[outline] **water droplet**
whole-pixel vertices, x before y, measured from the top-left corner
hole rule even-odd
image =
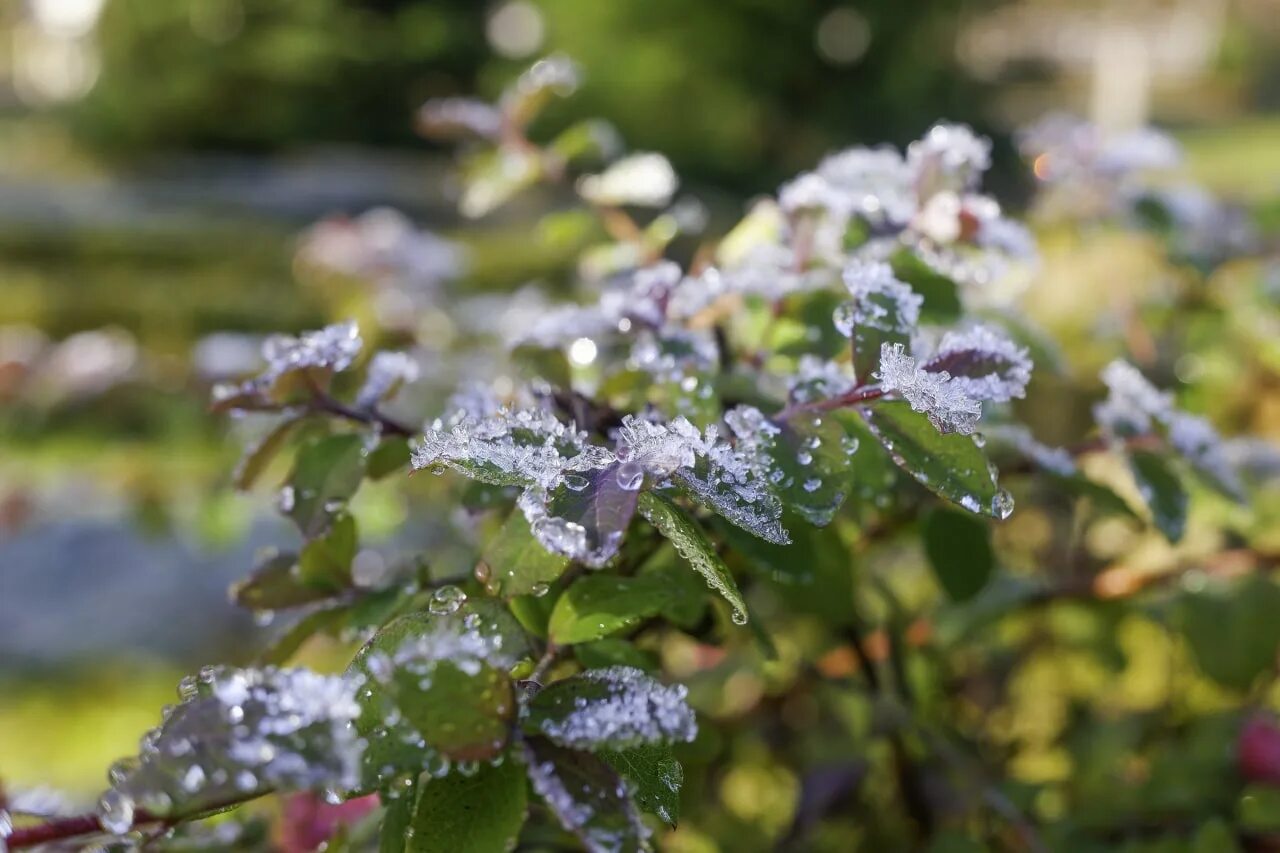
[[[126,833],[132,828],[134,819],[134,802],[131,797],[117,790],[109,790],[100,798],[98,812],[101,824],[105,830],[116,835],[122,835]]]
[[[619,465],[616,474],[618,485],[623,489],[629,491],[638,490],[642,485],[644,477],[644,470],[642,466],[634,462],[625,462]]]
[[[548,594],[551,588],[549,584],[545,583],[535,583],[530,589],[530,593],[535,597],[540,598]]]
[[[971,437],[975,445],[979,448],[984,448],[987,442],[985,435],[980,432],[974,432]]]
[[[277,504],[280,511],[287,514],[293,511],[296,503],[296,495],[293,486],[284,486],[279,493]]]
[[[589,484],[588,479],[580,475],[572,474],[566,474],[563,478],[563,484],[569,489],[575,491],[581,491],[587,488]]]
[[[441,587],[435,591],[428,605],[428,610],[432,613],[438,615],[447,615],[456,612],[466,600],[466,593],[457,586],[447,585]]]
[[[1014,500],[1011,494],[1007,490],[1001,489],[996,494],[992,500],[992,511],[1000,520],[1008,519],[1014,510]]]

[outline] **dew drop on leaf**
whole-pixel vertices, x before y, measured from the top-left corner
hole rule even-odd
[[[122,835],[128,832],[133,826],[135,809],[133,799],[126,794],[114,789],[104,793],[99,802],[98,815],[103,828],[107,831],[117,835]]]
[[[441,587],[435,591],[428,605],[429,612],[438,615],[447,615],[456,612],[466,600],[466,593],[457,586],[447,585]]]

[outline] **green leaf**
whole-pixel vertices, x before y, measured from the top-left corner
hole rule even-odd
[[[732,574],[717,553],[713,544],[695,521],[671,501],[653,492],[645,492],[640,496],[639,509],[647,520],[672,543],[678,553],[701,575],[710,587],[720,593],[733,609],[733,622],[744,625],[748,619],[746,606]]]
[[[695,627],[702,619],[707,609],[707,587],[697,575],[688,571],[683,562],[670,543],[664,542],[644,563],[638,571],[638,575],[660,577],[667,586],[668,594],[667,601],[661,609],[661,616],[678,627],[689,629]],[[741,535],[746,536],[739,528],[732,528]]]
[[[683,770],[670,745],[643,745],[622,751],[602,751],[596,754],[631,784],[634,796],[639,806],[654,814],[669,826],[674,827],[679,820],[680,802],[679,796],[684,777]]]
[[[588,671],[553,683],[545,687],[528,701],[521,723],[526,734],[543,736],[564,747],[574,749],[627,749],[647,743],[688,742],[696,733],[694,714],[685,701],[686,690],[681,686],[667,686],[634,667]]]
[[[1166,457],[1147,451],[1134,451],[1129,454],[1130,467],[1140,492],[1150,511],[1154,523],[1170,542],[1178,542],[1184,534],[1188,510],[1188,496],[1181,480]]]
[[[418,786],[418,794],[412,820],[412,830],[406,849],[410,853],[503,853],[514,849],[527,812],[527,790],[524,769],[518,761],[509,757],[496,767],[486,763],[472,776],[454,772],[442,778],[423,778]]]
[[[660,612],[670,599],[670,588],[665,578],[657,574],[626,577],[608,574],[591,574],[580,578],[569,587],[556,603],[549,622],[549,635],[554,642],[563,645],[592,641],[633,627]]]
[[[1140,518],[1127,501],[1109,487],[1091,480],[1081,475],[1063,476],[1045,472],[1043,476],[1057,488],[1071,493],[1090,502],[1095,512],[1101,515],[1118,515],[1133,519]]]
[[[960,318],[962,311],[958,287],[955,281],[930,267],[917,257],[915,253],[905,248],[895,254],[890,261],[895,276],[912,287],[924,300],[921,310],[921,321],[941,325],[951,324]],[[877,360],[879,351],[877,347]]]
[[[597,641],[575,645],[573,650],[575,655],[584,668],[595,669],[620,665],[634,667],[645,671],[652,672],[658,670],[658,662],[655,656],[639,649],[629,641],[616,638],[606,638]]]
[[[491,599],[469,600],[451,614],[413,613],[392,620],[358,651],[350,670],[365,676],[365,688],[356,695],[363,711],[357,721],[357,731],[370,742],[364,757],[366,791],[389,785],[406,773],[416,773],[442,756],[454,760],[484,760],[498,755],[505,746],[516,711],[514,688],[504,666],[482,659],[457,660],[448,642],[441,643],[441,652],[452,657],[438,660],[427,654],[411,655],[405,664],[395,664],[396,655],[410,643],[430,644],[432,636],[454,636],[470,630],[486,638],[502,638],[496,644],[503,658],[515,661],[529,654],[528,641],[510,613]]]
[[[503,525],[484,550],[483,559],[489,570],[488,584],[492,584],[494,594],[509,597],[531,593],[558,579],[570,562],[566,556],[550,553],[537,541],[523,513],[518,509],[512,511]]]
[[[716,531],[725,539],[731,553],[745,562],[748,567],[769,581],[788,604],[799,612],[816,615],[833,625],[849,625],[854,619],[854,579],[856,568],[854,556],[834,526],[818,528],[798,523],[788,527],[793,530],[793,544],[786,546],[775,545],[750,536],[727,524],[716,524]]]
[[[384,807],[382,820],[379,832],[379,853],[403,853],[407,850],[408,831],[413,821],[418,782],[414,781],[412,790],[400,792],[398,796],[388,796],[383,799]]]
[[[283,448],[292,434],[303,420],[300,416],[286,416],[279,421],[264,435],[244,451],[233,474],[232,481],[235,488],[243,492],[251,489],[270,463]]]
[[[1280,587],[1266,577],[1254,574],[1232,585],[1214,584],[1204,591],[1184,593],[1181,603],[1181,626],[1193,653],[1202,671],[1220,684],[1241,691],[1248,689],[1261,674],[1274,669],[1280,640]]]
[[[357,551],[358,537],[355,518],[344,511],[334,519],[323,536],[311,540],[305,544],[300,554],[298,564],[298,573],[302,583],[324,589],[338,590],[350,587],[352,583],[351,568]]]
[[[333,593],[332,589],[322,585],[315,585],[304,580],[298,571],[298,554],[291,552],[274,552],[263,558],[248,577],[233,584],[230,590],[231,599],[241,606],[254,610],[278,610],[315,602],[330,597]]]
[[[544,504],[548,516],[578,525],[584,532],[588,554],[574,558],[591,566],[604,565],[615,555],[635,513],[639,491],[635,488],[624,488],[619,479],[620,462],[604,468],[565,476],[576,477],[581,481],[572,486],[566,483],[550,494]]]
[[[298,620],[258,655],[256,660],[259,665],[284,665],[309,638],[323,631],[337,628],[344,621],[347,614],[347,608],[343,606],[322,608],[309,613]]]
[[[995,559],[987,524],[971,515],[950,510],[939,509],[929,512],[923,519],[922,532],[925,551],[936,576],[949,597],[956,602],[969,600],[984,588],[994,571]]]
[[[1003,520],[1012,509],[1011,498],[998,487],[994,473],[985,455],[970,437],[958,434],[939,434],[925,414],[913,411],[906,401],[880,401],[862,411],[865,423],[896,464],[932,492],[972,512]]]
[[[303,447],[298,453],[293,470],[281,498],[281,510],[296,523],[304,536],[309,539],[324,532],[334,517],[345,508],[346,502],[357,491],[365,471],[365,456],[362,436],[355,434],[343,434],[322,438]]]
[[[798,417],[779,424],[780,430],[769,451],[774,471],[783,475],[772,484],[786,509],[796,512],[811,524],[821,527],[829,524],[844,501],[848,490],[847,476],[850,466],[850,454],[846,451],[845,431],[834,418],[818,416]]]
[[[646,832],[639,815],[619,776],[609,764],[593,754],[566,749],[540,737],[529,737],[525,742],[528,774],[533,788],[564,828],[578,837],[587,850],[632,853],[644,849]]]
[[[411,453],[407,440],[399,437],[384,438],[368,455],[366,461],[367,476],[373,480],[380,480],[407,467],[410,463]]]

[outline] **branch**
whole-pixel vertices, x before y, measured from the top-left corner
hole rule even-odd
[[[7,837],[0,835],[0,843],[9,851],[23,849],[89,835],[102,834],[113,834],[104,827],[99,816],[95,814],[85,814],[51,819],[45,822],[26,827],[14,828]],[[165,830],[181,823],[217,813],[242,804],[272,792],[259,790],[208,807],[190,815],[160,816],[139,808],[135,813],[131,828],[136,828],[152,824],[160,824]]]
[[[364,424],[378,427],[385,433],[407,438],[416,435],[415,431],[375,409],[365,410],[357,409],[344,404],[323,392],[317,392],[311,402],[310,408],[315,411],[331,414]]]
[[[776,421],[788,420],[800,413],[819,413],[847,407],[875,400],[884,397],[887,392],[880,385],[861,385],[846,393],[829,398],[803,403],[789,404],[772,417]]]

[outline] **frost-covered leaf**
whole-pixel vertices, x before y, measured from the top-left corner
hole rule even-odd
[[[935,373],[946,373],[950,378],[950,384],[967,397],[981,401],[1004,402],[1025,396],[1025,388],[1031,377],[1032,364],[1027,350],[989,327],[978,325],[963,331],[950,331],[945,334],[933,356],[922,366],[925,370]]]
[[[336,516],[323,535],[312,539],[303,546],[298,558],[298,575],[303,583],[320,588],[337,590],[351,586],[351,569],[358,545],[358,534],[355,519],[350,513],[343,512]]]
[[[1213,584],[1201,591],[1184,593],[1180,605],[1181,626],[1199,666],[1210,678],[1234,690],[1247,691],[1261,674],[1273,670],[1280,645],[1280,621],[1275,618],[1280,609],[1280,588],[1269,577],[1253,574],[1233,584]]]
[[[1184,534],[1188,510],[1188,496],[1182,481],[1165,456],[1147,451],[1134,451],[1129,454],[1130,467],[1139,491],[1147,505],[1154,523],[1170,542],[1178,542]]]
[[[660,573],[627,577],[604,573],[586,575],[573,583],[558,600],[552,612],[548,628],[551,637],[557,644],[564,645],[591,641],[628,629],[657,614],[667,605],[671,597],[671,585]]]
[[[281,511],[295,522],[306,538],[318,536],[326,530],[334,517],[345,508],[347,500],[356,492],[365,473],[365,451],[362,437],[356,434],[344,434],[326,437],[306,445],[298,452],[293,469],[280,495],[279,504]]]
[[[735,447],[721,437],[718,426],[714,425],[701,432],[683,417],[678,417],[668,424],[657,424],[627,416],[618,432],[618,459],[640,466],[641,471],[660,481],[665,477],[700,504],[753,534],[772,541],[784,543],[789,540],[779,521],[782,510],[781,503],[769,488],[759,455],[754,449]],[[735,433],[746,427],[742,424],[731,425]]]
[[[427,431],[412,455],[414,470],[438,470],[444,466],[491,485],[536,485],[547,490],[558,486],[565,472],[599,467],[610,459],[606,451],[586,445],[584,434],[562,423],[549,413],[535,409],[505,410],[479,416],[461,411],[447,422],[437,420]]]
[[[417,115],[418,130],[425,136],[436,139],[464,138],[470,136],[486,139],[496,139],[501,131],[502,117],[498,109],[492,105],[473,98],[459,97],[432,98],[422,106]]]
[[[936,430],[925,415],[913,411],[908,403],[899,401],[879,402],[863,412],[864,421],[895,463],[931,491],[971,512],[987,515],[1003,520],[1011,514],[1014,504],[1008,493],[998,487],[994,470],[981,450],[970,437],[955,434],[943,435]]]
[[[605,206],[634,205],[648,207],[662,207],[668,203],[678,187],[678,180],[674,170],[665,156],[657,153],[647,152],[632,154],[612,164],[600,174],[583,176],[577,183],[577,191],[584,199],[593,204]]]
[[[1000,424],[984,427],[984,434],[991,443],[1007,446],[1015,450],[1037,467],[1050,474],[1063,478],[1071,478],[1076,476],[1078,469],[1074,459],[1070,452],[1062,448],[1048,446],[1037,440],[1026,426],[1018,424]]]
[[[393,398],[403,386],[417,381],[420,371],[419,363],[409,354],[403,352],[381,351],[374,355],[369,364],[364,382],[357,393],[355,403],[357,408],[368,409],[375,407],[380,403]]]
[[[567,749],[540,737],[530,737],[525,740],[527,771],[532,787],[564,828],[575,835],[589,853],[635,853],[645,848],[649,831],[640,818],[624,781],[603,759],[590,753]]]
[[[684,780],[683,769],[669,745],[643,745],[620,751],[603,750],[596,753],[631,785],[634,798],[639,806],[655,815],[668,825],[674,827],[679,820],[680,806],[679,794]]]
[[[922,521],[922,535],[925,552],[939,582],[952,601],[966,601],[977,595],[987,583],[995,570],[995,558],[987,524],[971,515],[939,508],[927,514]]]
[[[967,394],[963,386],[953,381],[945,370],[934,372],[918,366],[916,359],[906,354],[903,345],[885,343],[881,352],[879,368],[876,377],[885,391],[895,394],[907,402],[914,411],[923,413],[938,432],[944,434],[957,433],[968,435],[973,433],[982,411],[980,402]]]
[[[332,595],[333,589],[327,585],[309,583],[302,578],[298,570],[298,553],[273,551],[265,555],[257,564],[250,575],[232,585],[229,596],[238,604],[251,610],[268,611],[298,606],[321,600]]]
[[[857,381],[866,384],[880,364],[882,348],[889,343],[907,347],[917,326],[922,299],[908,285],[897,279],[888,265],[883,263],[854,261],[844,270],[844,280],[853,300],[838,308],[834,318],[836,327],[852,340],[854,369]]]
[[[307,396],[312,386],[326,388],[333,374],[348,369],[363,345],[355,322],[343,322],[297,336],[273,335],[263,343],[263,356],[268,366],[257,377],[239,385],[218,385],[213,390],[213,406],[215,410],[256,409],[286,403],[295,398]]]
[[[620,750],[642,745],[692,741],[697,732],[696,719],[686,700],[687,690],[683,685],[664,685],[638,668],[615,666],[606,669],[588,670],[579,675],[558,681],[542,689],[528,704],[522,724],[526,732],[541,735],[562,746],[591,751],[602,749]]]
[[[525,516],[519,511],[513,511],[501,528],[484,548],[483,561],[488,570],[487,584],[495,594],[505,597],[524,595],[542,589],[559,578],[569,563],[569,557],[548,551],[535,537]]]
[[[1221,437],[1206,419],[1180,412],[1176,412],[1169,417],[1166,425],[1169,443],[1190,465],[1201,478],[1223,494],[1237,501],[1244,500],[1244,491],[1238,470],[1227,452],[1227,448]]]
[[[560,484],[548,493],[539,488],[528,489],[521,495],[518,504],[538,542],[549,551],[591,567],[601,567],[614,558],[635,512],[637,497],[644,477],[633,463],[617,462],[602,468],[567,473]]]
[[[404,615],[390,622],[358,652],[348,672],[364,676],[365,684],[358,697],[362,710],[356,729],[370,743],[365,757],[362,790],[392,789],[425,768],[436,776],[450,772],[451,761],[477,761],[497,755],[507,743],[508,729],[516,710],[513,688],[506,671],[516,661],[529,655],[528,639],[509,612],[492,600],[461,600],[457,588],[441,588],[431,603],[432,612]]]
[[[504,853],[514,849],[526,817],[527,803],[527,787],[524,768],[519,761],[509,757],[496,766],[484,763],[473,774],[453,773],[441,778],[424,778],[419,784],[406,851],[416,853]]]
[[[723,596],[732,608],[732,619],[737,624],[745,624],[747,620],[747,609],[735,580],[706,534],[691,517],[668,499],[652,492],[645,492],[640,496],[639,509],[647,520],[672,543],[676,550],[695,571],[702,575],[708,586]]]
[[[135,808],[143,808],[155,815],[189,815],[267,790],[346,790],[356,786],[363,745],[351,724],[361,712],[355,696],[358,681],[340,676],[326,676],[300,669],[246,670],[210,667],[180,684],[181,703],[168,711],[162,724],[143,738],[139,757],[119,762],[110,773],[112,786],[102,799],[100,814],[105,829],[120,834],[131,828]]]
[[[232,481],[235,488],[244,491],[250,490],[268,466],[284,447],[303,420],[298,414],[287,413],[262,436],[245,449],[232,475]]]

